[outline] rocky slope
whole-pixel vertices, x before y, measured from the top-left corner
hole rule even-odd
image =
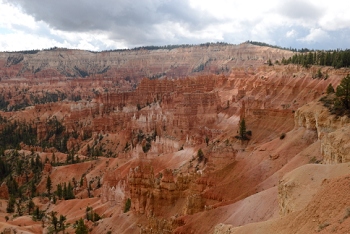
[[[336,204],[336,195],[346,192],[337,187],[347,183],[348,159],[348,118],[334,118],[318,101],[330,83],[336,86],[349,71],[344,69],[336,70],[329,67],[312,67],[307,69],[299,66],[268,65],[263,63],[267,58],[274,60],[289,54],[285,51],[243,44],[238,46],[215,45],[158,51],[132,51],[96,53],[60,50],[46,51],[9,58],[9,54],[3,54],[4,78],[0,83],[3,92],[14,105],[16,98],[34,100],[34,96],[45,98],[62,93],[55,101],[21,107],[19,111],[2,112],[1,130],[5,132],[9,122],[27,123],[33,130],[35,140],[21,142],[18,155],[23,161],[37,154],[44,166],[35,186],[36,193],[43,196],[35,196],[34,203],[47,214],[43,228],[41,221],[33,221],[26,212],[19,217],[6,213],[8,194],[6,183],[1,186],[0,229],[4,231],[16,230],[31,233],[47,232],[51,227],[50,211],[65,215],[71,224],[82,217],[92,233],[217,233],[256,233],[257,228],[263,233],[309,233],[315,231],[338,230],[340,234],[346,231],[347,217],[340,215],[328,220],[321,210],[328,207],[332,212],[345,211],[349,203]],[[52,181],[53,192],[61,183],[71,184],[75,195],[74,200],[50,199],[46,196],[48,176]],[[174,79],[167,73],[168,78],[138,81],[146,68],[156,73],[160,68],[186,78]],[[248,142],[237,139],[239,121],[244,118],[252,135]],[[204,74],[188,77],[198,72],[193,71],[204,56],[203,50],[214,57],[205,65]],[[13,175],[20,185],[36,177],[17,170]],[[95,222],[86,220],[87,207],[103,218]],[[213,74],[224,62],[228,65],[229,74]],[[77,78],[79,69],[90,69],[88,78]],[[135,83],[120,80],[126,74],[132,74]],[[316,79],[315,74],[320,70],[328,79]],[[123,213],[129,198],[131,202],[130,211]],[[68,79],[63,71],[74,73],[76,77]],[[110,66],[104,74],[96,75],[104,66]],[[137,82],[138,86],[132,91],[124,92],[126,87],[132,88]],[[23,191],[30,195],[30,187],[24,186]],[[67,233],[74,233],[73,226],[68,226]],[[80,94],[79,100],[66,96]],[[34,73],[27,67],[37,70],[41,65],[42,69]],[[17,152],[7,150],[8,157]],[[342,219],[341,223],[335,224],[336,219]],[[328,195],[327,189],[334,189]]]
[[[0,53],[1,79],[7,79],[15,77],[26,78],[71,77],[86,77],[90,76],[97,77],[125,79],[129,81],[146,77],[151,78],[157,78],[165,76],[170,77],[184,77],[203,71],[213,73],[225,71],[229,71],[233,67],[248,67],[252,65],[260,65],[270,59],[273,61],[282,59],[282,57],[289,58],[293,52],[266,47],[261,47],[246,43],[238,45],[220,44],[209,44],[198,46],[189,46],[170,49],[140,49],[102,52],[92,52],[77,50],[71,50],[55,48],[47,51],[39,51],[12,53]]]

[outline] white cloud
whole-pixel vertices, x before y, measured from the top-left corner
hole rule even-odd
[[[328,33],[319,28],[315,29],[311,29],[309,34],[306,36],[302,38],[298,39],[298,40],[306,42],[315,42],[322,41],[329,38],[329,37]]]
[[[63,47],[70,47],[69,43],[63,42],[65,43],[60,43],[52,39],[30,34],[26,34],[21,32],[15,32],[17,33],[12,33],[0,36],[0,45],[1,51],[8,51],[23,50],[42,49],[49,48],[54,46]]]
[[[297,32],[293,29],[291,30],[286,33],[286,37],[291,38],[293,38],[297,36]]]
[[[38,26],[33,17],[22,13],[20,9],[15,7],[15,6],[7,4],[5,4],[0,0],[0,27],[4,27],[10,29],[15,29],[20,26],[21,27],[25,27],[33,30],[38,29]]]
[[[281,43],[287,43],[280,46],[305,47],[317,43],[321,47],[342,46],[347,45],[350,37],[347,32],[350,31],[350,15],[347,11],[350,7],[350,2],[321,0],[287,0],[283,1],[273,0],[260,1],[252,0],[239,1],[225,0],[208,1],[194,0],[148,0],[132,6],[127,0],[101,0],[110,6],[98,7],[98,3],[93,0],[87,0],[83,7],[70,9],[63,13],[60,9],[65,9],[71,2],[67,0],[55,1],[42,4],[41,0],[34,0],[29,3],[25,0],[0,0],[0,50],[15,50],[48,48],[54,46],[95,50],[111,49],[150,45],[183,44],[193,44],[207,42],[223,41],[236,44],[248,40],[260,41],[272,44]],[[73,12],[75,13],[73,18],[66,18]],[[75,5],[80,4],[82,0],[76,0]],[[340,34],[342,42],[338,40]]]

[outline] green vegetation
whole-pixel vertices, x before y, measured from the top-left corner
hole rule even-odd
[[[48,103],[53,102],[57,102],[61,100],[63,100],[67,98],[67,96],[66,94],[59,91],[54,92],[50,92],[46,91],[44,94],[43,92],[41,96],[37,95],[35,95],[31,94],[30,97],[31,104],[34,105]]]
[[[331,113],[340,116],[346,115],[350,116],[350,74],[348,74],[348,75],[344,77],[339,85],[338,85],[334,95],[334,89],[331,84],[327,87],[327,93],[328,95],[321,98],[320,101],[323,102],[324,106],[328,107]]]
[[[69,181],[68,183],[68,187],[66,183],[63,183],[63,186],[60,182],[60,184],[57,184],[57,188],[55,192],[55,195],[60,199],[68,200],[76,198],[75,197],[73,190],[73,187]]]
[[[205,138],[206,145],[208,146],[209,144],[209,137],[207,135]]]
[[[335,93],[335,91],[331,83],[330,83],[327,88],[327,92],[326,90],[327,94],[329,94]]]
[[[136,132],[133,132],[132,138],[135,139],[137,144],[142,144],[142,148],[144,153],[147,153],[151,148],[151,142],[154,141],[155,141],[157,135],[156,131],[154,131],[150,134],[146,134],[141,130],[140,130]],[[129,148],[129,143],[127,142],[124,150],[127,151]]]
[[[253,41],[248,40],[247,43],[249,43],[253,45],[262,46],[281,49],[285,50],[296,51],[298,50],[295,49],[282,47],[274,45],[271,45],[263,42]]]
[[[126,213],[130,210],[131,206],[131,200],[132,199],[128,198],[125,203],[124,212],[125,213]]]
[[[74,66],[74,68],[76,72],[77,75],[84,78],[88,76],[89,76],[89,72],[86,71],[77,67],[78,66]]]
[[[205,158],[204,154],[202,150],[203,149],[199,149],[197,153],[198,163],[201,163]]]
[[[47,177],[46,186],[47,192],[50,197],[51,194],[52,184],[50,176]]]
[[[64,153],[68,153],[67,146],[68,139],[71,137],[77,138],[79,136],[77,132],[67,133],[65,128],[59,120],[54,116],[47,120],[45,127],[46,129],[46,135],[40,140],[38,140],[37,131],[37,124],[33,123],[35,121],[29,122],[14,120],[16,121],[9,121],[5,118],[0,117],[0,123],[2,127],[2,131],[0,133],[0,156],[4,150],[9,149],[20,149],[20,144],[23,143],[29,146],[39,146],[45,149],[46,148],[54,147],[59,151]],[[7,173],[8,169],[6,169],[0,159],[0,168],[5,169],[0,171],[0,176]],[[101,150],[97,153],[101,155]]]
[[[280,139],[283,140],[285,138],[286,134],[284,133],[283,132],[280,136]]]
[[[200,45],[188,44],[174,45],[156,46],[148,46],[138,47],[131,49],[126,49],[110,50],[106,50],[101,52],[114,52],[129,51],[148,50],[162,50],[160,49],[166,50],[170,50],[180,48],[186,48],[198,46],[201,47],[208,47],[211,45],[230,45],[229,43],[221,42],[211,43],[213,42],[207,42],[209,43],[198,44]],[[98,53],[100,52],[89,51],[94,53]]]
[[[246,123],[244,118],[242,118],[239,123],[239,129],[237,133],[239,134],[234,137],[242,141],[249,140],[250,140],[251,136],[252,136],[252,132],[251,130],[247,130],[246,127]]]
[[[43,165],[38,155],[33,155],[35,154],[25,156],[24,153],[19,154],[17,150],[7,150],[6,153],[2,153],[0,156],[0,167],[1,171],[0,176],[0,183],[5,182],[8,188],[9,194],[14,198],[26,199],[22,192],[29,191],[31,197],[36,196],[36,184],[40,181],[42,174]],[[26,178],[24,182],[20,187],[18,184],[15,177],[19,177]],[[33,176],[28,176],[31,174]],[[11,205],[10,208],[11,211]]]
[[[86,219],[89,221],[95,222],[101,219],[101,217],[95,212],[94,212],[93,208],[88,206],[86,209]]]
[[[204,63],[202,63],[193,69],[192,72],[200,72],[204,70],[207,65],[211,60],[210,59],[208,60]]]
[[[240,121],[239,126],[239,136],[241,140],[246,140],[246,127],[245,120],[244,118]]]
[[[328,66],[332,66],[337,69],[343,67],[349,67],[350,65],[350,50],[331,50],[327,51],[315,51],[304,53],[297,53],[292,56],[292,57],[287,59],[283,58],[281,63],[285,65],[290,64],[298,64],[308,68],[312,65]],[[317,74],[320,75],[320,73]]]
[[[6,210],[7,213],[12,213],[16,210],[14,208],[15,206],[16,201],[15,199],[11,194],[10,196]]]
[[[271,59],[268,59],[268,62],[267,62],[269,66],[273,66]]]
[[[46,214],[42,211],[38,209],[40,208],[36,206],[36,208],[35,208],[33,213],[32,218],[34,221],[38,221],[42,219],[45,215]]]
[[[337,87],[336,91],[336,95],[339,99],[341,103],[342,107],[347,108],[345,109],[350,109],[350,74],[347,75],[347,76],[343,78],[341,82]]]
[[[31,93],[27,96],[26,94],[28,90],[26,89],[22,89],[15,92],[8,91],[8,93],[2,93],[0,96],[0,110],[5,111],[16,111],[21,110],[29,106],[33,106],[35,105],[49,103],[53,103],[58,102],[64,100],[77,101],[82,100],[81,93],[66,93],[59,90],[51,91],[39,91],[35,93]],[[15,98],[16,100],[15,104],[10,104],[10,100]],[[22,97],[19,99],[15,97],[21,96]]]
[[[75,234],[88,234],[89,232],[88,228],[84,223],[84,221],[81,217],[78,221],[77,220],[75,225],[76,227]]]

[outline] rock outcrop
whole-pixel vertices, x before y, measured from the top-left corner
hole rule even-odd
[[[317,132],[318,138],[321,142],[321,148],[320,150],[323,156],[323,163],[342,163],[350,161],[349,147],[350,147],[348,143],[350,139],[349,133],[350,122],[349,118],[345,116],[339,117],[330,113],[328,109],[321,104],[323,103],[310,103],[297,110],[295,114],[295,127],[303,127],[310,130]]]

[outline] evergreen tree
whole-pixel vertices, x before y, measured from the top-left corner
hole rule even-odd
[[[57,188],[56,193],[60,200],[61,198],[62,200],[63,194],[62,185],[61,184],[57,184]]]
[[[67,187],[66,183],[64,183],[63,190],[63,197],[66,201],[68,196],[67,193]]]
[[[247,139],[246,134],[246,127],[245,120],[243,117],[242,119],[239,123],[239,137],[241,140],[245,140]]]
[[[57,215],[56,217],[57,212],[51,211],[50,215],[51,217],[50,216],[52,226],[53,226],[55,233],[58,233],[58,222],[59,224],[58,220]]]
[[[204,157],[204,153],[203,152],[200,148],[197,153],[198,161],[199,163],[203,161]]]
[[[28,202],[28,214],[32,214],[30,213],[34,210],[35,206],[35,205],[32,199],[30,197],[30,200]]]
[[[40,211],[38,206],[36,206],[36,208],[34,210],[33,216],[33,220],[37,221],[38,220],[42,219],[42,218],[44,214],[42,211]]]
[[[49,197],[51,195],[52,183],[50,176],[48,176],[47,179],[46,183],[46,187]]]
[[[126,201],[124,209],[124,213],[128,212],[130,210],[131,206],[131,200],[129,197]]]
[[[52,156],[52,162],[51,160],[52,165],[55,165],[56,163],[56,157],[54,152]]]
[[[7,213],[12,213],[14,212],[14,208],[16,201],[13,195],[10,195],[9,202],[8,200],[7,210],[6,208]]]
[[[83,219],[82,218],[78,220],[77,222],[76,231],[75,229],[75,234],[88,234],[88,228],[84,223]]]
[[[336,94],[338,98],[339,97],[342,103],[343,107],[347,108],[345,109],[350,109],[350,74],[347,75],[347,76],[343,78],[341,82],[338,86],[336,90]]]
[[[16,204],[17,212],[18,216],[22,216],[23,215],[21,203],[21,201],[19,198],[18,202],[14,203]]]
[[[64,233],[66,226],[65,228],[65,223],[67,219],[66,216],[60,215],[59,222],[59,229],[63,231],[63,233]]]
[[[74,199],[75,198],[73,190],[73,188],[70,182],[68,183],[67,192],[67,199]]]
[[[327,88],[327,94],[330,94],[335,92],[335,91],[331,83],[330,83]]]

